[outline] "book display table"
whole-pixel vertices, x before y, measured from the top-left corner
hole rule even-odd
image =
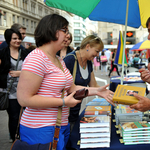
[[[109,90],[113,91],[114,93],[116,89],[119,83],[120,84],[121,83],[120,78],[120,76],[114,76],[110,78],[110,83]],[[127,84],[140,83],[145,83],[143,80],[139,79],[139,76],[130,76],[127,78],[128,77],[124,77],[124,79],[123,84]],[[147,87],[146,90],[147,95],[149,93]]]
[[[120,143],[119,139],[121,139],[120,135],[116,133],[116,130],[119,130],[115,128],[116,123],[112,122],[114,121],[111,121],[111,138],[110,147],[108,148],[86,148],[86,150],[93,150],[91,149],[96,150],[150,150],[150,144],[145,144],[129,145],[125,145],[122,143]],[[84,110],[79,117],[77,122],[76,122],[72,131],[72,133],[68,142],[68,146],[73,148],[77,150],[80,150],[80,146],[81,145],[77,145],[78,141],[79,139],[80,141],[80,137],[79,128],[80,120],[84,115],[85,110]],[[114,114],[114,110],[112,106],[112,114]],[[114,119],[114,115],[112,115],[112,120],[113,120]],[[81,150],[85,150],[83,149],[81,149]]]

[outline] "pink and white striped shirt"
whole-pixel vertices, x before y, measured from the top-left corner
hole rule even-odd
[[[44,52],[37,48],[28,55],[25,60],[23,64],[22,70],[26,70],[31,72],[42,77],[44,79],[43,80],[39,89],[37,93],[37,95],[48,97],[61,98],[62,91],[65,86],[65,92],[64,97],[67,96],[67,90],[69,89],[73,82],[73,80],[72,76],[69,71],[66,67],[64,61],[58,57],[63,67],[65,73],[59,68],[55,66],[45,54]],[[21,118],[21,120],[20,124],[31,128],[36,128],[48,126],[54,126],[56,122],[57,117],[58,107],[54,107],[43,109],[38,109],[27,107],[26,108]],[[68,124],[68,120],[69,110],[67,106],[66,106],[62,108],[62,121],[61,126],[66,125]]]

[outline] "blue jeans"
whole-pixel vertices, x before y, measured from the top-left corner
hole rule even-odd
[[[29,128],[22,125],[20,125],[20,134],[21,140],[26,142],[31,145],[33,144],[42,143],[40,144],[45,144],[53,141],[54,134],[55,130],[55,128],[56,127],[52,126],[37,128]],[[61,128],[59,134],[59,140],[57,144],[57,149],[60,150],[66,150],[66,145],[68,141],[70,133],[70,124],[66,125],[68,126],[61,126]]]

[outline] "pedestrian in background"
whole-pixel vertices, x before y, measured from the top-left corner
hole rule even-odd
[[[101,62],[101,75],[103,75],[104,71],[107,76],[107,58],[103,50],[101,53],[101,60],[100,58]]]
[[[19,118],[20,108],[21,108],[17,100],[17,94],[16,96],[17,86],[18,82],[21,71],[21,68],[23,61],[27,55],[28,53],[28,52],[20,47],[22,41],[22,37],[20,32],[18,30],[12,29],[6,29],[4,35],[6,42],[8,46],[7,47],[0,50],[0,88],[5,91],[10,85],[12,79],[13,77],[14,81],[11,88],[9,96],[9,106],[7,110],[8,116],[8,127],[10,135],[10,138],[14,141]],[[15,69],[19,53],[19,50],[21,50],[21,56],[18,64],[17,71],[15,71]]]
[[[26,36],[26,27],[25,27],[20,24],[16,23],[12,25],[11,28],[17,30],[21,33],[22,41],[23,41]],[[2,42],[0,45],[0,49],[6,48],[8,45],[6,41]],[[23,49],[25,49],[25,47],[21,45],[19,46]]]

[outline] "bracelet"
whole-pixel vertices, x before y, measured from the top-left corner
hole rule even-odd
[[[63,103],[62,107],[65,107],[65,102],[63,97],[62,99]]]

